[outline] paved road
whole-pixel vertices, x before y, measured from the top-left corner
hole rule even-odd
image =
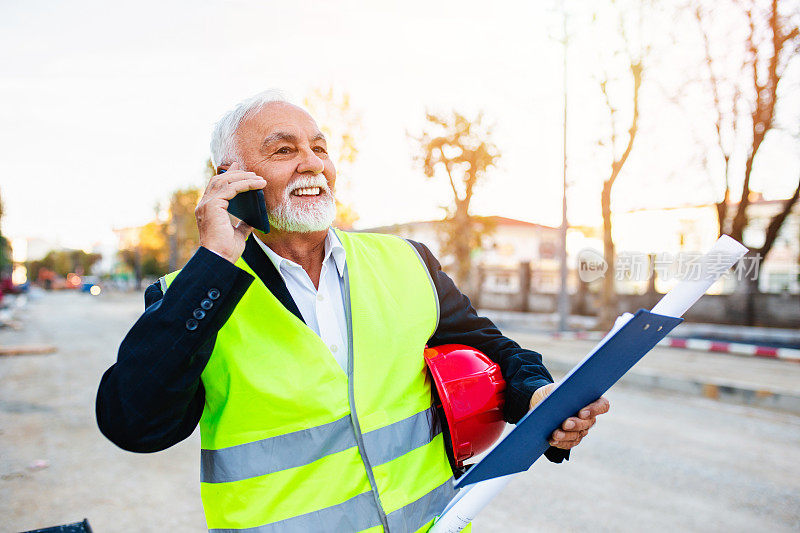
[[[611,393],[612,413],[605,416],[568,464],[553,465],[543,461],[521,476],[476,520],[475,532],[574,531],[800,531],[800,417],[785,413],[620,387]],[[114,361],[117,344],[141,310],[141,296],[105,294],[100,297],[63,293],[48,295],[26,307],[23,331],[0,330],[0,345],[51,342],[59,347],[54,355],[0,357],[0,531],[17,531],[89,518],[96,532],[189,532],[205,530],[198,489],[198,435],[167,451],[150,455],[137,455],[118,450],[98,433],[94,420],[94,396],[101,373]]]

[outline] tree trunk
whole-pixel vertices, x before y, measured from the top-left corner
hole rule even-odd
[[[142,257],[140,246],[138,243],[135,249],[134,262],[135,291],[141,291],[143,275],[142,272]]]
[[[456,209],[454,217],[454,229],[456,233],[456,237],[454,240],[454,253],[456,261],[456,269],[457,285],[464,291],[469,293],[471,288],[469,284],[471,276],[471,252],[470,248],[471,236],[471,225],[466,206],[459,204]]]
[[[716,203],[716,207],[718,216],[718,237],[723,235],[725,232],[725,225],[727,221],[729,201],[730,199],[730,189],[726,186],[723,201]],[[726,183],[727,181],[727,169],[728,161],[726,157]]]
[[[478,265],[476,269],[477,275],[474,292],[471,299],[473,307],[476,309],[480,308],[485,283],[486,271],[482,265]]]
[[[758,282],[764,262],[774,244],[783,223],[787,218],[800,197],[800,180],[793,195],[785,201],[780,212],[773,216],[765,232],[765,239],[762,247],[747,254],[743,260],[756,261],[755,275],[747,276],[742,280],[745,296],[745,321],[748,326],[755,326],[758,322],[757,318],[756,299],[760,291]]]
[[[745,280],[746,286],[746,297],[745,318],[747,326],[757,326],[756,298],[759,293],[758,278],[750,279]]]
[[[578,282],[578,287],[572,307],[574,314],[584,316],[589,314],[588,309],[588,302],[587,304],[589,289],[588,291],[589,284],[579,279]]]
[[[178,241],[178,229],[180,225],[176,223],[175,218],[166,224],[168,236],[169,249],[168,264],[168,272],[174,272],[178,267],[179,256]]]
[[[759,292],[758,280],[762,263],[763,257],[759,258],[759,252],[755,250],[751,250],[741,259],[743,267],[743,276],[739,280],[739,290],[743,299],[744,324],[748,326],[755,326],[757,323],[756,299]],[[756,272],[751,274],[749,265],[753,265],[752,261],[757,261]]]
[[[761,256],[762,262],[770,251],[779,233],[781,227],[800,197],[800,179],[796,188],[792,196],[785,201],[780,212],[773,216],[765,232],[765,239],[763,245],[758,251]],[[759,263],[759,271],[761,264]]]
[[[529,297],[531,285],[531,263],[527,261],[522,261],[519,266],[520,284],[520,295],[519,312],[529,312]]]
[[[611,207],[611,181],[605,181],[601,195],[601,205],[603,220],[603,255],[608,267],[602,281],[602,286],[598,324],[601,329],[608,329],[613,323],[617,315],[617,306],[615,286],[615,252],[612,234]]]
[[[649,274],[647,287],[646,294],[652,298],[657,294],[656,289],[656,267],[655,269],[656,261],[656,254],[650,253],[648,256],[648,270]]]
[[[730,236],[741,243],[742,241],[743,232],[748,223],[748,219],[746,211],[750,201],[749,199],[750,193],[749,183],[756,151],[752,151],[746,162],[745,169],[745,174],[742,193],[737,209],[732,222]],[[758,149],[759,144],[754,142],[754,150]]]

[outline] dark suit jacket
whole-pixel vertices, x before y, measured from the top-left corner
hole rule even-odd
[[[202,246],[184,267],[165,295],[157,282],[145,290],[145,311],[122,341],[116,363],[105,372],[99,387],[96,404],[96,415],[100,431],[120,448],[135,452],[152,452],[165,449],[187,438],[197,426],[204,406],[205,392],[200,377],[213,349],[216,335],[254,279],[251,275]],[[437,288],[441,314],[438,328],[427,344],[432,346],[454,343],[469,345],[481,351],[500,365],[507,386],[504,413],[508,422],[515,423],[527,412],[530,399],[534,390],[553,381],[538,353],[525,349],[501,334],[490,320],[477,315],[468,298],[459,291],[426,246],[410,240],[423,259]],[[267,287],[286,308],[302,320],[302,316],[274,265],[251,236],[246,243],[243,258]],[[566,451],[551,448],[546,455],[558,463],[569,455]]]

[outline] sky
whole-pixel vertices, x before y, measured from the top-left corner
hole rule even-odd
[[[3,233],[11,237],[42,237],[67,247],[87,248],[114,240],[112,229],[145,224],[176,187],[201,186],[211,130],[222,114],[244,98],[268,88],[279,88],[298,101],[315,89],[329,87],[348,93],[361,118],[358,161],[338,180],[342,194],[360,216],[358,228],[440,217],[450,197],[443,180],[426,180],[413,160],[414,146],[408,135],[420,133],[426,110],[445,112],[456,109],[469,115],[481,111],[494,126],[494,139],[503,156],[472,202],[475,214],[506,216],[556,226],[561,220],[563,77],[560,12],[554,2],[398,1],[362,2],[269,2],[252,0],[113,3],[81,0],[62,2],[6,0],[0,8],[0,144],[0,191],[4,205]],[[708,202],[715,198],[707,175],[695,162],[699,138],[709,138],[701,97],[694,99],[701,109],[664,104],[663,91],[688,74],[679,52],[693,43],[688,25],[680,46],[664,41],[674,56],[658,58],[659,69],[643,85],[642,134],[615,193],[618,207]],[[567,85],[570,96],[568,137],[570,222],[581,224],[598,224],[600,182],[609,167],[598,141],[607,132],[607,120],[593,72],[615,43],[587,19],[587,2],[577,2],[570,19]],[[754,187],[775,198],[790,195],[800,163],[796,141],[778,136],[763,149],[771,155],[754,176]],[[654,17],[648,32],[668,34],[669,21]],[[617,86],[623,118],[626,85]]]

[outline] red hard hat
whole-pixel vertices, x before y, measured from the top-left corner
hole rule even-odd
[[[463,467],[463,461],[488,449],[502,433],[505,425],[502,410],[504,399],[505,384],[499,366],[478,350],[464,345],[450,344],[424,349],[424,356],[439,395],[445,415],[452,443],[453,457],[458,468]]]

